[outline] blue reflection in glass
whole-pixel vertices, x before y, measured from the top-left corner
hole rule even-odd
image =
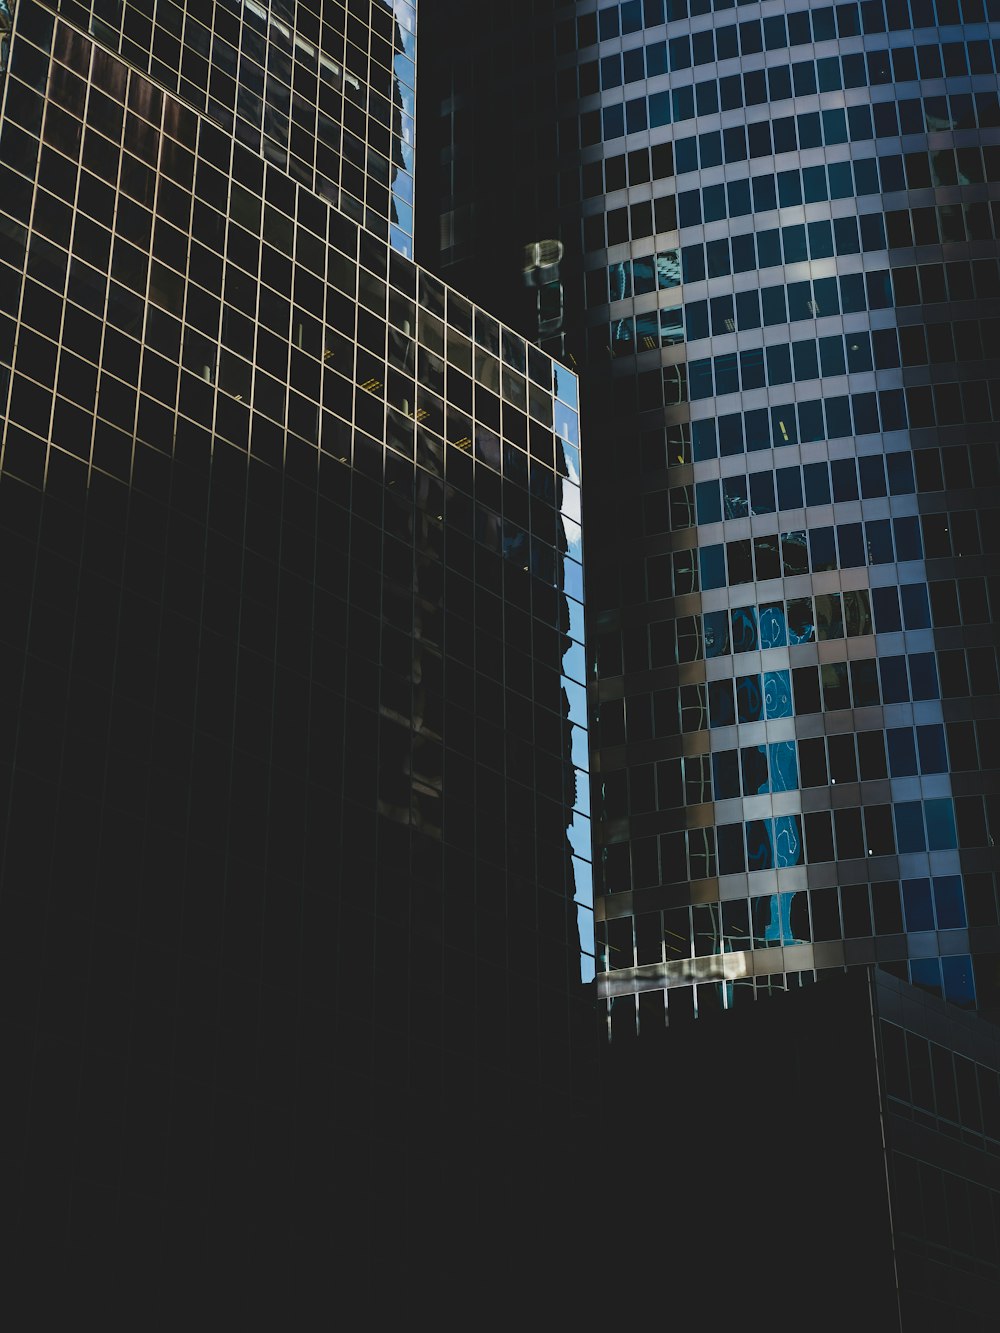
[[[773,848],[775,865],[780,868],[798,865],[802,859],[802,839],[800,822],[797,816],[789,815],[775,818],[773,835],[774,839]]]
[[[924,806],[929,850],[954,849],[957,845],[957,835],[953,803],[950,798],[927,800]]]
[[[574,898],[578,902],[593,908],[593,877],[592,866],[587,862],[575,857],[571,857],[571,873],[573,877],[574,889]]]
[[[792,703],[790,681],[790,675],[787,670],[765,672],[763,678],[763,692],[765,708],[765,715],[768,719],[788,717],[792,717]]]
[[[592,859],[591,832],[591,824],[590,819],[575,812],[572,821],[567,828],[567,835],[575,854],[588,861]]]
[[[797,760],[796,747],[793,741],[774,742],[770,746],[771,791],[776,792],[797,790],[799,783],[797,769]]]
[[[631,264],[628,261],[611,265],[609,271],[610,301],[628,298],[632,293],[631,283]]]
[[[567,440],[575,446],[579,446],[579,435],[578,418],[576,412],[557,399],[554,403],[554,431],[562,439]]]
[[[586,691],[584,686],[561,676],[561,682],[566,698],[566,715],[572,722],[585,727],[587,721],[586,704]]]
[[[762,700],[760,677],[756,675],[738,677],[736,688],[738,722],[747,723],[760,720],[762,716]]]
[[[935,958],[926,958],[922,959],[912,959],[909,963],[910,981],[915,986],[935,992],[940,992],[941,988],[939,960]]]
[[[586,678],[585,669],[585,658],[583,645],[575,641],[571,640],[562,658],[562,673],[576,681],[584,682]]]
[[[724,610],[706,613],[704,617],[704,648],[706,658],[713,658],[726,655],[730,650],[730,617],[728,612]]]
[[[926,848],[922,811],[920,802],[906,802],[894,804],[898,851],[902,853],[909,852],[923,852]]]
[[[757,648],[758,643],[757,622],[757,613],[755,607],[743,607],[733,609],[731,613],[732,621],[732,633],[733,653],[739,653],[753,651]]]
[[[578,410],[578,379],[571,371],[553,361],[553,386],[557,398],[574,410]],[[576,444],[580,443],[576,434],[571,434],[565,438],[571,438]]]
[[[802,942],[793,931],[791,921],[794,893],[783,892],[771,896],[754,900],[755,922],[755,934],[760,942],[770,945],[788,945]],[[768,919],[763,919],[766,910]]]
[[[787,646],[788,636],[787,626],[783,604],[779,603],[761,605],[759,612],[759,631],[760,645],[762,649]]]
[[[916,730],[921,772],[925,774],[943,772],[947,770],[947,759],[943,726],[939,724],[917,726]]]
[[[966,1007],[973,1007],[976,1002],[975,982],[971,956],[966,955],[942,958],[941,964],[945,997],[951,1002]]]
[[[573,764],[578,770],[589,771],[588,734],[585,724],[572,727],[571,748],[571,756]]]
[[[746,822],[747,854],[748,852],[747,865],[749,871],[773,869],[773,863],[772,820],[767,819]]]
[[[902,881],[902,891],[906,929],[911,932],[931,931],[935,928],[930,882],[927,878]]]
[[[933,887],[938,929],[963,929],[967,924],[963,885],[960,876],[934,877]]]

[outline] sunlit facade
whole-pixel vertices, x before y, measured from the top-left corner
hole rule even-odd
[[[426,134],[437,141],[443,271],[479,294],[513,284],[516,244],[547,236],[562,243],[565,319],[550,347],[580,364],[588,429],[588,544],[599,925],[611,1031],[625,1036],[871,962],[961,1005],[997,1013],[996,799],[993,795],[998,687],[994,609],[996,574],[1000,126],[996,71],[1000,13],[976,0],[815,5],[629,0],[621,5],[526,3],[464,35],[470,47],[437,74],[442,95]],[[535,76],[530,95],[518,81],[518,56]],[[512,69],[511,118],[498,111]]]

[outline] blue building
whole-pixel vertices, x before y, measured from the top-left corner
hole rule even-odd
[[[562,245],[563,324],[547,344],[581,367],[588,432],[588,603],[603,976],[612,1030],[627,1035],[873,962],[960,1005],[998,1012],[996,611],[1000,131],[1000,11],[979,1],[711,5],[705,0],[631,0],[619,5],[526,3],[469,33],[461,61],[440,69],[438,118],[423,121],[439,175],[443,272],[498,301],[514,287],[519,247],[548,237]]]

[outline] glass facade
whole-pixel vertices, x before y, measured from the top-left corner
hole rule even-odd
[[[0,108],[0,526],[4,555],[4,811],[2,913],[4,1025],[11,1038],[10,1105],[21,1126],[15,1183],[4,1188],[4,1232],[37,1255],[103,1253],[173,1259],[184,1253],[314,1257],[326,1280],[397,1273],[438,1245],[486,1245],[476,1262],[495,1262],[508,1194],[521,1206],[537,1151],[576,1178],[569,1128],[589,1094],[594,957],[577,386],[574,374],[404,256],[389,210],[407,160],[406,91],[379,91],[412,57],[406,4],[350,6],[313,5],[215,4],[210,32],[192,6],[20,2],[14,13]],[[367,145],[368,171],[321,165],[323,115]],[[367,128],[357,121],[348,73],[361,52],[371,61]]]
[[[998,437],[999,10],[987,2],[736,5],[631,0],[619,5],[529,3],[467,35],[461,63],[440,59],[434,77],[442,97],[423,129],[438,152],[442,258],[449,278],[500,303],[500,280],[480,271],[487,252],[513,278],[519,243],[544,235],[561,241],[565,320],[546,346],[582,367],[590,481],[586,513],[601,984],[612,1033],[627,1036],[874,961],[959,1005],[998,1013],[995,784]],[[510,57],[526,53],[537,85],[522,112],[518,71],[504,94]],[[528,118],[544,122],[527,155]]]

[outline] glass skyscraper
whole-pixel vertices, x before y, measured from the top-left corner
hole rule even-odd
[[[4,820],[0,939],[7,1091],[2,1213],[5,1252],[53,1274],[116,1263],[111,1288],[153,1268],[156,1290],[195,1291],[192,1272],[319,1280],[323,1302],[413,1298],[449,1254],[451,1295],[513,1261],[530,1273],[564,1233],[554,1216],[583,1174],[573,1136],[591,1098],[594,964],[582,591],[577,383],[573,373],[409,259],[414,13],[406,3],[20,3],[4,8],[0,118],[0,349]],[[521,1216],[538,1180],[563,1181]]]
[[[963,1006],[998,1013],[996,613],[1000,170],[1000,11],[981,0],[879,0],[831,5],[655,0],[565,5],[535,2],[465,27],[456,59],[431,35],[437,103],[422,123],[427,178],[436,173],[443,271],[537,332],[515,294],[525,246],[559,243],[563,322],[545,344],[582,367],[588,442],[587,528],[601,983],[613,1034],[626,1036],[871,962]],[[442,22],[462,32],[462,15],[446,5]]]

